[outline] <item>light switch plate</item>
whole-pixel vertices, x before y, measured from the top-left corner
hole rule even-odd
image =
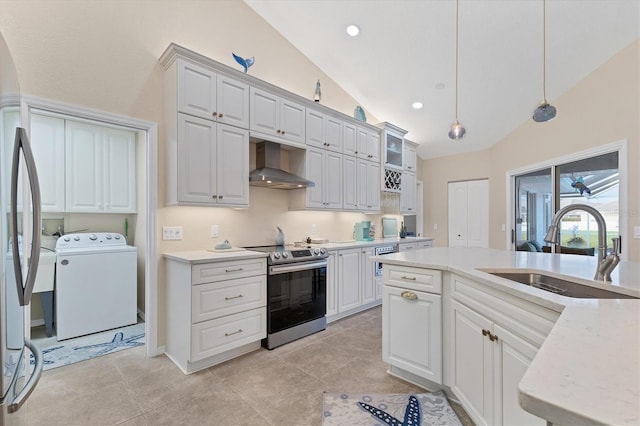
[[[212,238],[216,238],[219,237],[219,225],[211,225],[211,236]]]
[[[182,240],[182,231],[183,231],[181,226],[163,226],[162,231],[163,229],[162,239],[165,240]]]

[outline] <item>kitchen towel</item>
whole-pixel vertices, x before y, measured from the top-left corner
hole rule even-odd
[[[419,394],[358,394],[336,393],[324,393],[323,410],[323,426],[344,426],[405,425],[420,426],[435,425],[462,426],[461,422],[449,403],[443,391]]]

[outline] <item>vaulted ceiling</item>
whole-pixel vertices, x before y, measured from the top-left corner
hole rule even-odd
[[[455,118],[455,0],[246,0],[244,1],[374,116],[408,130],[407,138],[420,144],[419,153],[423,159],[488,148],[532,117],[532,112],[542,99],[543,71],[543,0],[459,0],[459,117],[468,132],[462,140],[453,141],[446,135]],[[547,60],[546,93],[550,103],[640,36],[640,0],[548,0],[546,7]],[[358,37],[349,37],[345,30],[349,24],[357,24],[361,31]],[[412,109],[411,104],[418,101],[425,105],[420,111]]]

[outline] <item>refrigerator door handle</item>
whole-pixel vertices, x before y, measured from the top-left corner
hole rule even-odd
[[[20,408],[29,397],[35,388],[42,374],[43,370],[44,360],[43,353],[40,348],[39,348],[29,340],[25,340],[25,346],[33,353],[35,360],[35,365],[33,373],[23,388],[13,401],[8,405],[7,410],[9,413],[13,413],[20,409]]]
[[[16,283],[20,305],[24,306],[29,305],[35,281],[39,262],[41,241],[40,225],[41,221],[41,203],[39,182],[33,153],[25,129],[17,126],[14,147],[11,178],[11,219],[12,251]],[[18,222],[17,207],[18,179],[20,156],[21,149],[25,159],[25,165],[28,173],[32,203],[32,214],[31,251],[26,280],[23,288],[23,277],[18,242]]]

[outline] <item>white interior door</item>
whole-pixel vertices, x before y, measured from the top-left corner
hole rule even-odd
[[[450,247],[488,247],[489,209],[489,190],[488,179],[458,182],[450,182],[448,188],[448,234]]]

